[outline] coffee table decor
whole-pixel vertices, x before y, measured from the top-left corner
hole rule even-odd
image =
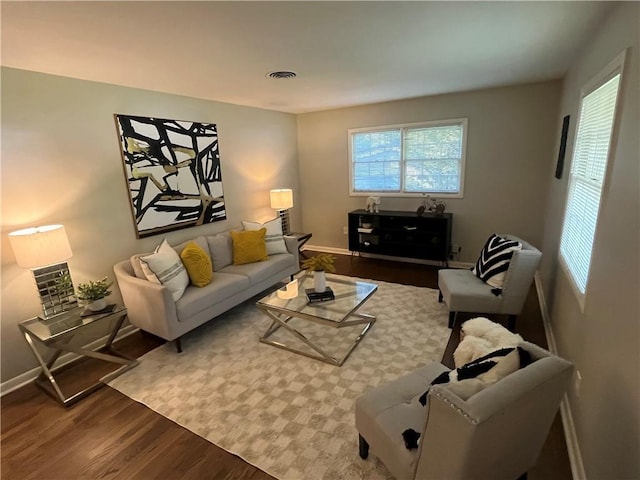
[[[376,284],[333,275],[327,275],[327,286],[334,292],[334,299],[329,302],[310,302],[305,291],[315,282],[310,274],[304,274],[298,278],[297,296],[290,298],[284,298],[276,291],[260,299],[256,304],[272,321],[268,329],[260,338],[260,342],[313,358],[337,366],[342,366],[352,352],[362,340],[376,320],[374,315],[359,312],[360,307],[375,293],[378,287]],[[344,330],[337,332],[325,332],[326,328]],[[325,328],[310,328],[314,324]],[[277,333],[285,334],[278,338]],[[356,331],[351,327],[359,327]]]

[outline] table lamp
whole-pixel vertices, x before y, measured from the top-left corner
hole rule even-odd
[[[270,191],[270,200],[271,208],[278,211],[279,216],[282,220],[282,226],[283,234],[286,235],[290,233],[289,212],[288,210],[293,207],[293,193],[291,189],[274,189]]]
[[[77,301],[68,267],[65,261],[73,255],[63,225],[49,225],[38,227],[29,228],[9,233],[9,238],[18,266],[31,269],[33,274],[43,311],[44,319],[47,319],[71,309],[77,307]]]

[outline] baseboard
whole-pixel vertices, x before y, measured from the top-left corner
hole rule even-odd
[[[569,401],[567,395],[565,394],[561,403],[560,408],[563,425],[572,474],[573,480],[586,480],[586,475],[580,449]],[[539,272],[536,272],[534,280],[547,341],[549,351],[557,355],[558,353],[557,346],[553,332],[549,313]]]
[[[350,255],[352,253],[347,249],[332,247],[327,247],[323,246],[306,244],[302,250],[309,250],[330,253],[346,255]]]
[[[39,366],[24,373],[6,381],[0,384],[0,397],[5,395],[22,387],[35,380],[42,370]],[[140,330],[130,324],[122,328],[116,337],[115,342]],[[56,367],[65,365],[80,357],[73,353],[68,353],[61,356],[56,363]],[[108,334],[83,347],[89,349],[95,349],[105,344],[108,338]]]
[[[409,257],[401,257],[364,253],[355,253],[357,255],[366,258],[371,258],[401,262],[438,266],[442,266],[442,262],[411,258]],[[355,254],[349,250],[341,248],[329,247],[314,245],[308,245],[308,244],[303,247],[303,251],[307,250],[338,254],[347,255]],[[474,265],[472,263],[453,261],[449,261],[448,266],[452,268],[470,268]]]

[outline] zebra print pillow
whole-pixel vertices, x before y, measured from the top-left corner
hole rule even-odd
[[[522,246],[520,242],[506,239],[492,233],[481,252],[479,258],[472,270],[475,275],[483,281],[494,288],[493,293],[499,295],[504,284],[505,274],[508,269],[510,262],[514,252],[521,250]]]

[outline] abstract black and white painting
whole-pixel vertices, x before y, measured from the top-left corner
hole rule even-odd
[[[217,129],[215,124],[115,114],[119,134],[125,175],[129,191],[137,238],[141,238],[179,229],[220,221],[226,219],[226,212],[223,191]]]

